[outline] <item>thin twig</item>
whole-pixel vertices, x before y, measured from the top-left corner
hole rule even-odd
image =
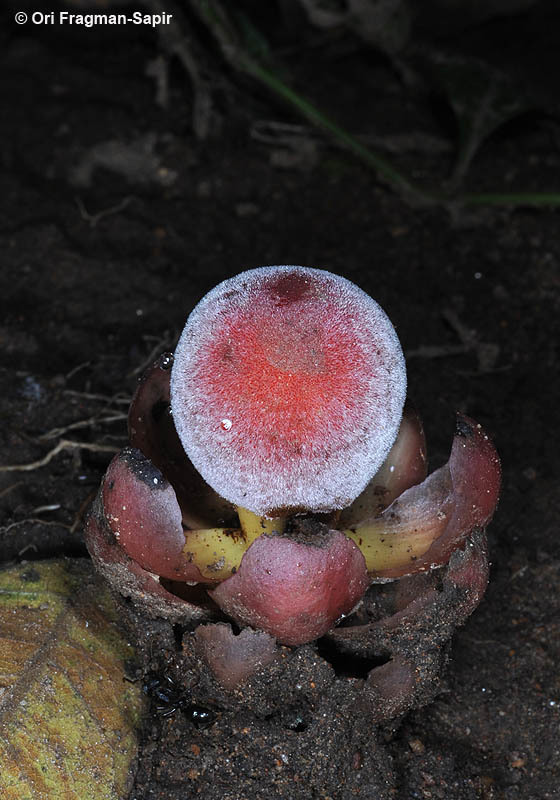
[[[127,196],[114,206],[104,209],[94,214],[90,214],[85,207],[84,203],[78,195],[75,200],[83,220],[88,222],[91,228],[95,228],[98,222],[105,217],[116,214],[125,209],[129,205],[133,198],[131,196]]]
[[[74,533],[77,529],[82,521],[84,514],[94,498],[98,490],[92,490],[80,505],[75,515],[72,523],[69,528],[70,533]]]
[[[64,376],[67,381],[71,379],[78,372],[87,367],[91,365],[92,361],[86,361],[76,366],[72,369]]]
[[[24,555],[27,551],[32,550],[35,552],[39,552],[37,547],[34,543],[30,543],[26,545],[19,551],[18,552],[18,556],[20,557]]]
[[[39,514],[45,511],[51,511],[58,510],[62,507],[60,503],[56,503],[52,504],[44,505],[32,509],[32,514]]]
[[[248,53],[236,30],[226,4],[215,0],[196,0],[191,7],[215,37],[227,62],[235,69],[252,77],[281,99],[306,120],[329,135],[333,141],[353,154],[376,173],[377,177],[392,186],[410,205],[424,207],[443,205],[454,214],[467,207],[488,206],[550,208],[558,208],[560,204],[560,192],[491,192],[456,194],[447,190],[430,190],[423,189],[377,152],[368,148],[359,140],[324,114],[305,97],[286,83],[272,70],[264,66]]]
[[[6,526],[0,528],[0,534],[4,534],[17,527],[26,524],[39,524],[53,527],[60,527],[68,529],[71,527],[66,523],[38,518],[31,517],[29,518],[23,519],[12,523]]]
[[[188,21],[183,17],[183,31],[177,24],[160,26],[158,30],[162,46],[168,54],[177,58],[189,76],[193,92],[192,119],[193,131],[199,140],[207,139],[209,133],[212,114],[212,97],[209,79],[204,75],[193,53],[195,46],[194,38],[185,29]],[[147,0],[150,9],[157,13],[169,12],[169,3],[162,0]],[[174,7],[174,21],[181,17],[178,7]]]
[[[38,442],[56,438],[72,430],[103,424],[110,423],[127,419],[127,415],[123,413],[117,413],[108,417],[99,417],[95,415],[87,419],[77,421],[66,426],[65,427],[55,428],[37,437]]]
[[[117,452],[120,448],[109,445],[104,445],[93,443],[79,442],[63,439],[42,458],[30,463],[11,465],[0,465],[0,472],[23,471],[32,471],[41,468],[50,462],[60,452],[67,449],[73,449],[88,450],[94,452],[109,452],[113,453]]]
[[[414,204],[425,206],[433,205],[440,200],[436,196],[422,190],[411,182],[387,160],[377,153],[367,148],[353,136],[330,119],[308,100],[281,79],[276,73],[265,67],[249,54],[239,40],[227,10],[222,3],[209,0],[198,0],[192,7],[204,23],[210,28],[218,43],[225,59],[234,69],[247,74],[259,82],[290,106],[301,116],[317,128],[323,130],[341,146],[350,151],[376,172],[378,177],[391,185]]]
[[[92,400],[97,400],[105,402],[109,405],[115,404],[122,405],[129,405],[131,401],[131,396],[124,396],[119,393],[113,396],[111,396],[100,394],[77,391],[78,390],[65,389],[62,394]]]
[[[168,59],[162,55],[158,55],[153,59],[147,62],[145,70],[146,75],[154,79],[156,87],[156,104],[167,111],[169,104],[169,66]]]
[[[137,366],[127,373],[127,378],[135,377],[137,375],[144,372],[145,369],[151,365],[159,354],[169,349],[171,345],[171,335],[167,330],[162,337],[156,340],[156,342],[144,360]]]
[[[468,350],[472,351],[476,354],[478,363],[478,371],[481,373],[486,373],[495,369],[495,365],[500,353],[500,347],[495,343],[488,343],[480,341],[476,330],[470,328],[461,321],[457,313],[452,309],[447,308],[443,310],[442,315],[448,324],[456,334],[464,347]]]
[[[16,488],[24,484],[24,481],[19,481],[15,483],[14,483],[0,491],[0,498],[6,495],[11,491]]]
[[[515,207],[556,208],[560,207],[560,192],[529,192],[523,192],[467,193],[459,197],[459,200],[466,205],[477,206],[485,205],[490,206]]]

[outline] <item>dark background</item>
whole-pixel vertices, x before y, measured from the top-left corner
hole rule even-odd
[[[482,605],[455,638],[448,672],[435,702],[395,723],[381,738],[389,776],[387,798],[556,798],[560,776],[559,724],[558,471],[558,317],[560,305],[558,197],[543,201],[539,193],[560,191],[559,9],[554,2],[384,4],[404,15],[404,28],[371,27],[344,16],[335,28],[318,28],[296,0],[269,4],[241,2],[234,6],[262,35],[260,55],[288,84],[431,195],[427,200],[401,193],[224,55],[213,29],[187,4],[171,3],[163,9],[176,14],[175,40],[147,27],[76,27],[15,25],[13,12],[37,6],[7,3],[0,13],[1,166],[0,221],[0,465],[38,461],[62,439],[119,448],[126,439],[124,412],[142,367],[173,345],[192,306],[217,282],[244,269],[267,264],[299,264],[327,269],[353,280],[382,305],[396,327],[408,358],[409,392],[425,422],[431,468],[447,460],[456,409],[475,417],[493,437],[503,461],[504,483],[500,506],[490,529],[491,582]],[[35,470],[0,473],[0,556],[3,560],[84,554],[80,522],[111,453],[69,447]],[[501,86],[515,113],[504,113],[501,95],[493,98],[496,124],[476,139],[471,161],[451,185],[454,157],[468,128],[480,124],[481,73]],[[176,50],[177,36],[197,65],[212,103],[209,116],[193,118],[193,82]],[[183,792],[145,768],[137,797],[183,797]],[[153,74],[159,56],[168,66],[168,105],[159,104]],[[472,203],[463,196],[479,192],[509,194],[493,205]],[[441,54],[461,67],[451,79],[442,67]],[[257,52],[253,30],[239,47]],[[347,4],[334,1],[323,6],[340,15]],[[125,7],[153,12],[156,2]],[[163,735],[158,758],[166,757]]]

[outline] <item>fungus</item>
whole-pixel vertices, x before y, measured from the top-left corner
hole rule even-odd
[[[286,266],[251,270],[224,282],[211,291],[191,313],[176,349],[171,381],[171,403],[176,429],[187,455],[207,483],[221,496],[260,515],[273,516],[301,511],[327,512],[348,506],[382,464],[397,435],[406,391],[406,374],[403,354],[393,326],[377,303],[350,281],[322,270]]]
[[[426,478],[426,449],[420,418],[408,402],[405,406],[406,379],[404,359],[395,330],[379,305],[350,281],[319,269],[283,266],[253,269],[221,283],[200,301],[189,317],[174,356],[166,354],[148,370],[137,389],[129,414],[130,444],[110,464],[86,532],[89,549],[100,569],[137,602],[154,603],[153,613],[161,614],[169,596],[169,619],[178,620],[182,601],[186,618],[211,619],[223,614],[240,625],[256,628],[291,646],[321,637],[356,607],[372,582],[390,580],[443,566],[473,532],[485,529],[500,494],[500,464],[492,444],[477,422],[459,415],[449,463]]]

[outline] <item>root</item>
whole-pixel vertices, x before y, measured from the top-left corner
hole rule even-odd
[[[24,464],[8,465],[0,465],[0,472],[25,471],[33,471],[47,465],[56,456],[64,450],[72,449],[73,450],[86,450],[94,452],[102,452],[115,453],[122,448],[111,445],[104,445],[63,439],[42,458],[35,461]]]

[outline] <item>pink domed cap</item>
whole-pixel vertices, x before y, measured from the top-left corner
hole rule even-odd
[[[296,266],[276,266],[249,270],[221,283],[205,296],[191,313],[177,347],[171,381],[171,401],[174,423],[186,452],[201,475],[221,496],[258,514],[269,516],[303,510],[319,512],[346,507],[363,489],[385,459],[399,428],[406,389],[406,374],[403,354],[394,328],[380,306],[352,282],[326,271]]]

